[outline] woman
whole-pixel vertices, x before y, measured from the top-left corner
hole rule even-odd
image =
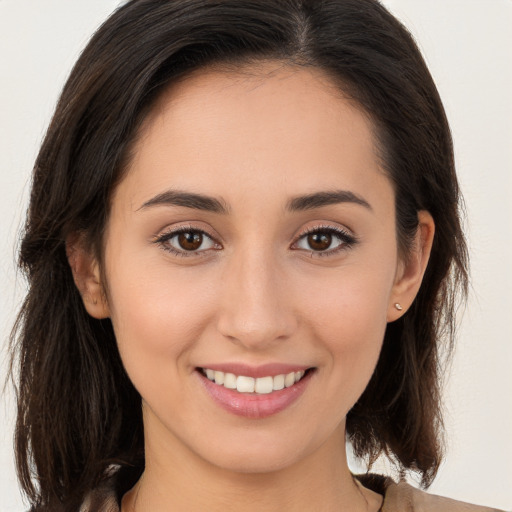
[[[129,2],[110,18],[89,43],[67,83],[37,161],[21,260],[31,287],[18,323],[20,380],[17,450],[21,483],[36,510],[233,510],[406,510],[427,506],[434,510],[473,510],[469,506],[441,500],[378,476],[353,477],[346,463],[345,434],[359,456],[372,461],[383,452],[394,460],[400,472],[416,471],[428,487],[441,462],[438,366],[443,333],[450,344],[455,295],[466,283],[466,253],[458,215],[459,197],[448,126],[435,86],[408,32],[374,1],[138,1]],[[38,484],[32,483],[32,463]]]

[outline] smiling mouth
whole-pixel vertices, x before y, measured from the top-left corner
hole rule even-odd
[[[257,378],[214,370],[207,368],[197,368],[205,377],[219,386],[246,394],[268,394],[288,388],[299,382],[305,375],[309,373],[312,369],[291,372],[286,374],[282,374],[271,376],[257,377]]]

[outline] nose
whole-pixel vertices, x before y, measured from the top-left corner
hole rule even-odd
[[[220,301],[220,312],[218,318],[218,330],[224,337],[251,350],[262,350],[267,349],[276,342],[289,338],[294,332],[297,327],[297,319],[294,313],[292,296],[289,292],[285,275],[271,255],[262,250],[256,251],[248,249],[244,255],[233,255],[225,270]]]

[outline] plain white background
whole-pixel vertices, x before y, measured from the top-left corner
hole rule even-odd
[[[424,54],[443,98],[454,136],[457,166],[468,213],[467,227],[472,261],[472,287],[469,305],[462,319],[457,350],[445,392],[449,452],[431,492],[467,501],[512,510],[512,504],[512,170],[512,2],[508,0],[384,0],[384,4],[411,30]],[[62,85],[79,53],[94,30],[120,2],[115,0],[0,0],[0,313],[1,379],[5,376],[6,340],[25,286],[15,269],[15,247],[28,196],[31,168]],[[12,456],[14,405],[12,394],[8,389],[0,402],[0,511],[5,512],[25,510],[17,488]]]

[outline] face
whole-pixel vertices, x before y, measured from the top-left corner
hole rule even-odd
[[[127,175],[115,190],[105,241],[104,273],[107,283],[107,315],[111,317],[124,366],[142,397],[147,453],[157,457],[168,450],[230,470],[246,472],[281,469],[319,453],[322,447],[343,443],[345,417],[366,386],[376,365],[387,321],[391,318],[402,273],[397,254],[393,188],[378,164],[369,119],[340,94],[318,70],[285,68],[274,63],[240,74],[211,70],[199,72],[168,90],[143,125]]]

